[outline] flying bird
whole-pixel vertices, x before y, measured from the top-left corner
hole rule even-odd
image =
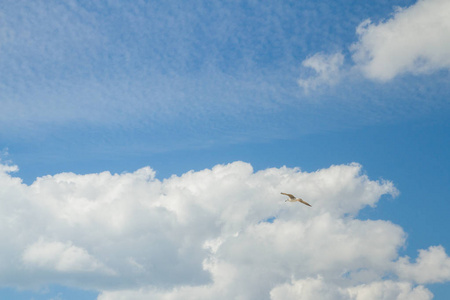
[[[285,202],[289,201],[290,202],[300,202],[306,205],[311,207],[311,205],[305,201],[300,198],[296,198],[294,195],[285,193],[280,193],[289,197],[289,199],[285,200]]]

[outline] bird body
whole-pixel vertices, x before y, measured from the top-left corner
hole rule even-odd
[[[296,198],[294,195],[281,192],[283,193],[280,193],[289,197],[290,198],[284,201],[287,202],[300,202],[306,205],[311,207],[311,205],[302,199],[300,198]]]

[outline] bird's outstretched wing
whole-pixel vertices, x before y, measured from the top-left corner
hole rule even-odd
[[[305,201],[301,199],[298,199],[301,201],[298,201],[308,206],[312,207],[310,204]]]
[[[281,192],[281,194],[285,195],[292,199],[296,199],[296,197],[291,194],[289,194]]]

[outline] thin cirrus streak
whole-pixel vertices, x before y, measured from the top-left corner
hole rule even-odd
[[[25,5],[5,4],[0,37],[0,66],[4,71],[0,76],[1,88],[0,101],[6,113],[0,114],[1,134],[25,135],[30,131],[29,138],[40,136],[55,136],[64,140],[64,134],[55,133],[59,129],[74,128],[87,134],[104,130],[135,129],[154,132],[166,128],[175,132],[184,131],[185,135],[198,133],[202,140],[219,139],[219,133],[215,136],[206,129],[211,128],[230,136],[242,134],[252,140],[273,129],[273,137],[337,128],[347,121],[356,125],[378,118],[386,120],[392,111],[401,113],[411,105],[417,104],[421,98],[404,86],[386,86],[383,90],[392,101],[380,99],[377,87],[346,75],[349,67],[345,62],[345,51],[328,57],[329,51],[322,48],[320,55],[312,55],[315,42],[333,48],[334,42],[349,45],[354,42],[354,32],[359,23],[349,21],[341,24],[343,37],[324,31],[327,26],[320,18],[337,17],[333,14],[316,16],[308,13],[314,7],[310,2],[298,3],[292,6],[285,3],[258,5],[248,7],[215,2],[210,6],[203,4],[193,7],[171,5],[161,6],[156,3],[140,4],[107,4],[100,1],[90,5],[78,3],[50,5],[45,2],[35,2]],[[296,83],[303,62],[305,68],[313,68],[319,75],[301,80],[312,91],[306,95]],[[413,85],[420,91],[440,82],[434,78]],[[340,79],[342,71],[346,77],[345,84]],[[320,88],[332,83],[331,90]],[[427,111],[422,107],[418,107],[414,112]],[[350,10],[338,5],[335,10]],[[314,36],[314,42],[305,40],[309,36]],[[361,50],[365,44],[361,34]],[[113,20],[121,20],[119,27]],[[131,136],[131,130],[124,134]]]

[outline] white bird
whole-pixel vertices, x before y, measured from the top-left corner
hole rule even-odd
[[[300,202],[306,205],[311,207],[311,205],[305,201],[300,198],[296,198],[294,195],[281,192],[283,193],[280,193],[289,197],[290,198],[284,201],[287,202]]]

